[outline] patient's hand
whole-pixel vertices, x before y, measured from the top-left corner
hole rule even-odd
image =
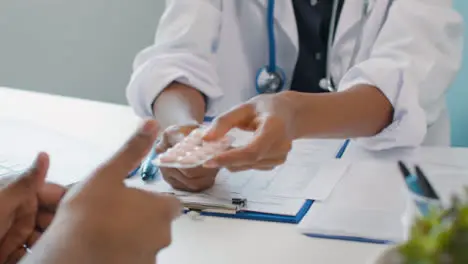
[[[32,253],[26,259],[24,263],[154,263],[156,254],[163,248],[167,247],[171,241],[171,223],[182,211],[181,205],[176,198],[127,187],[124,182],[128,174],[137,166],[150,150],[157,135],[157,126],[155,121],[148,121],[123,147],[119,152],[93,172],[86,181],[74,185],[67,193],[60,204],[57,214],[48,231],[37,244]]]
[[[15,263],[26,254],[26,247],[31,248],[41,236],[43,232],[47,229],[53,218],[58,205],[62,197],[66,191],[64,187],[57,185],[44,182],[47,172],[49,164],[49,157],[45,154],[40,154],[35,163],[29,170],[19,175],[3,178],[0,183],[0,263]]]

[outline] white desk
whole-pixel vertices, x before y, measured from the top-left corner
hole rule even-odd
[[[454,147],[449,148],[443,147],[423,147],[415,149],[396,149],[378,152],[365,150],[357,146],[352,141],[348,146],[345,153],[342,158],[351,161],[356,161],[366,159],[370,159],[389,160],[394,161],[403,159],[417,162],[422,161],[425,163],[440,164],[447,164],[454,165],[459,167],[468,168],[468,148]]]
[[[200,264],[261,263],[276,264],[293,263],[297,264],[306,263],[316,263],[320,264],[333,263],[339,264],[346,263],[367,263],[375,257],[385,247],[380,245],[364,244],[330,240],[312,239],[299,234],[294,225],[214,218],[205,218],[200,221],[194,221],[183,215],[173,226],[173,244],[159,256],[158,262],[164,264]],[[132,111],[129,107],[21,91],[4,88],[0,88],[0,116],[18,118],[24,120],[30,120],[74,137],[114,150],[132,133],[139,123],[139,119],[134,116]]]

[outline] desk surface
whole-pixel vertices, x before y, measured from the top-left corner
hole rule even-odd
[[[298,232],[295,225],[215,218],[206,218],[195,221],[184,215],[173,224],[173,244],[159,255],[158,262],[165,264],[181,264],[185,263],[196,264],[264,263],[273,264],[293,263],[297,264],[306,263],[370,263],[385,246],[330,240],[316,239],[305,237]],[[0,88],[0,116],[35,122],[66,134],[112,150],[117,149],[139,124],[139,119],[135,117],[132,110],[126,106],[42,94],[4,88]]]
[[[351,161],[358,161],[364,159],[373,159],[397,161],[402,159],[411,161],[438,164],[448,164],[459,167],[468,168],[467,158],[468,156],[468,148],[454,147],[450,148],[433,146],[432,148],[428,146],[415,149],[404,148],[381,151],[378,152],[365,150],[359,147],[355,143],[350,143],[346,150],[346,151],[342,158]]]

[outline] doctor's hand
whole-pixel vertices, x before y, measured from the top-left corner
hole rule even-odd
[[[261,170],[271,170],[285,162],[288,154],[291,149],[294,137],[293,124],[294,117],[293,104],[295,103],[286,96],[279,96],[282,94],[275,94],[273,95],[260,95],[222,115],[217,118],[207,132],[204,139],[209,141],[218,139],[222,137],[233,128],[238,128],[243,130],[255,132],[254,137],[250,143],[245,146],[228,150],[218,155],[204,165],[206,168],[217,168],[224,167],[234,172],[252,169]]]
[[[163,178],[174,188],[180,190],[192,192],[200,192],[210,188],[214,185],[219,169],[215,168],[204,168],[201,166],[197,168],[186,169],[160,168]],[[187,125],[185,126],[172,126],[165,130],[160,142],[156,148],[156,152],[162,153],[182,140],[195,129],[199,127],[199,125]]]
[[[14,176],[2,179],[0,185],[0,263],[17,263],[26,253],[25,247],[31,248],[41,236],[42,232],[46,230],[53,218],[57,207],[62,197],[67,190],[63,187],[58,185],[45,183],[46,176],[49,164],[49,157],[45,154],[39,154],[33,166],[27,171],[18,176]]]
[[[124,182],[127,176],[141,161],[148,153],[157,137],[157,125],[155,121],[147,121],[141,129],[108,161],[104,163],[91,174],[88,179],[75,185],[67,192],[60,205],[55,218],[48,231],[38,243],[34,249],[29,263],[35,263],[35,257],[43,263],[108,263],[154,263],[155,257],[158,252],[169,245],[171,241],[171,222],[182,213],[181,205],[176,198],[127,187]]]

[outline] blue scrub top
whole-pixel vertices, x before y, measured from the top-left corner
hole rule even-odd
[[[333,6],[333,0],[292,0],[294,8],[296,20],[299,39],[299,51],[298,58],[292,80],[290,89],[294,91],[312,93],[325,92],[319,85],[320,80],[326,76],[326,65],[328,49],[327,45]],[[339,19],[344,0],[339,0],[337,16]]]

